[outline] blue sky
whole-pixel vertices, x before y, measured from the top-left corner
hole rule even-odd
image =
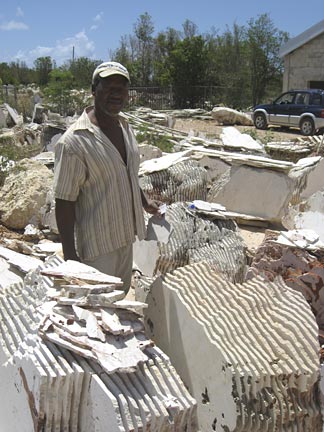
[[[183,0],[157,0],[89,1],[63,0],[45,1],[35,0],[7,1],[3,0],[0,9],[0,62],[7,62],[19,60],[25,61],[31,68],[35,59],[42,56],[51,56],[59,65],[72,57],[73,46],[77,57],[84,56],[98,60],[109,60],[111,51],[117,48],[122,36],[131,34],[140,15],[146,12],[151,16],[156,34],[171,27],[181,31],[183,22],[188,19],[196,24],[200,33],[208,32],[214,27],[221,35],[228,25],[231,29],[233,24],[246,25],[250,18],[257,18],[260,14],[268,13],[275,26],[280,30],[288,32],[292,38],[324,19],[324,0],[309,0],[305,2],[293,0],[272,0],[268,1],[252,0]]]

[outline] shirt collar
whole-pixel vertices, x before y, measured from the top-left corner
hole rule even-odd
[[[92,108],[93,110],[93,106],[89,106],[85,108],[83,112],[79,118],[76,122],[74,128],[76,130],[77,130],[87,129],[94,133],[94,128],[92,123],[89,118],[88,113]],[[122,125],[124,126],[125,117],[121,112],[118,116],[118,117]]]
[[[94,107],[90,106],[87,106],[89,107],[86,107],[81,115],[76,122],[74,126],[74,129],[77,130],[87,129],[93,132],[94,131],[93,126],[88,116],[88,112]]]

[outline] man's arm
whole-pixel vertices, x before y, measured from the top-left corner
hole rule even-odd
[[[57,226],[60,234],[62,245],[64,257],[65,260],[73,260],[80,261],[80,260],[76,253],[75,246],[74,232],[75,226],[75,202],[58,199],[56,199],[55,204],[55,210]]]

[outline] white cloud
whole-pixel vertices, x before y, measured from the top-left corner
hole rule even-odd
[[[94,31],[98,29],[99,27],[99,25],[98,25],[102,20],[103,16],[103,12],[99,12],[101,13],[98,13],[92,20],[96,23],[94,24],[90,27],[90,31]]]
[[[103,12],[101,12],[97,14],[93,19],[93,21],[97,22],[101,21],[103,16]]]
[[[16,10],[16,15],[19,16],[24,16],[24,13],[22,9],[20,9],[22,8],[18,6]]]
[[[95,51],[95,47],[94,42],[90,40],[84,31],[82,31],[73,36],[62,40],[56,41],[55,45],[46,47],[44,46],[38,46],[28,52],[19,51],[15,57],[17,60],[24,61],[29,65],[33,65],[34,60],[39,57],[50,56],[57,64],[59,66],[65,62],[72,59],[73,51],[73,46],[75,57],[84,57],[93,58]]]
[[[6,31],[19,30],[27,30],[30,28],[25,23],[11,20],[13,21],[5,22],[7,23],[0,24],[0,30]]]

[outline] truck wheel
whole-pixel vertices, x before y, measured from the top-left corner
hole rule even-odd
[[[261,129],[263,130],[267,129],[267,123],[265,115],[262,113],[256,113],[254,116],[254,124],[257,129]]]
[[[314,135],[315,131],[314,123],[312,119],[310,117],[306,117],[301,120],[300,125],[301,134],[305,136],[307,136]]]

